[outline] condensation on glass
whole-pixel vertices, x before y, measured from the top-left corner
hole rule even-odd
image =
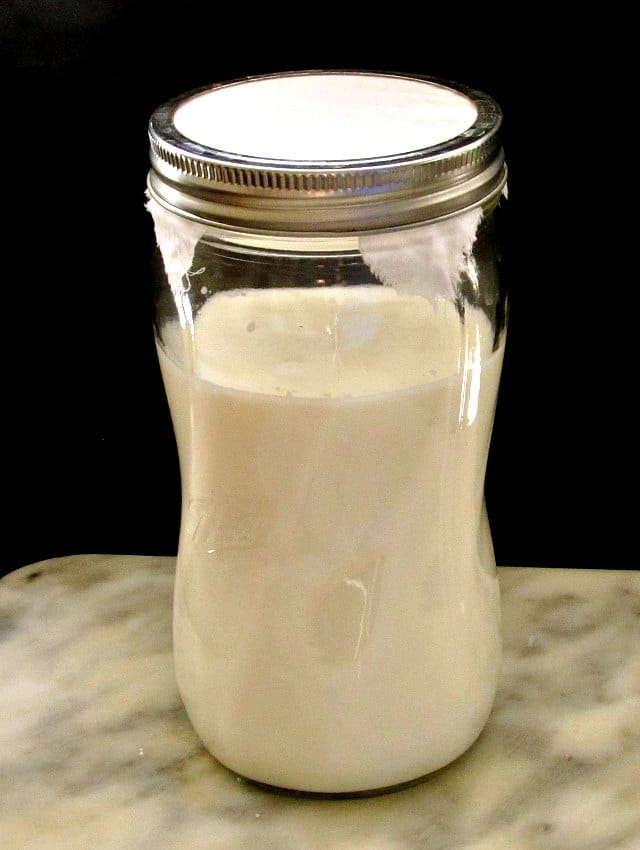
[[[174,603],[174,651],[177,683],[193,726],[211,753],[230,769],[257,782],[321,795],[370,793],[411,782],[452,761],[472,744],[487,721],[495,694],[501,647],[498,583],[483,490],[486,464],[505,341],[506,298],[499,272],[499,220],[503,213],[506,173],[499,135],[501,111],[488,96],[451,83],[386,74],[313,72],[241,80],[191,93],[160,107],[152,117],[148,202],[159,246],[155,328],[158,352],[181,461],[182,511]]]

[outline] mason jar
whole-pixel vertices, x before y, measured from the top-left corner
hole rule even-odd
[[[243,777],[271,786],[319,794],[369,794],[415,780],[451,762],[474,742],[488,719],[496,689],[501,644],[498,582],[483,487],[505,341],[506,296],[499,274],[499,225],[507,176],[499,134],[502,113],[490,97],[457,84],[395,74],[315,71],[252,78],[212,86],[177,98],[155,110],[150,123],[151,159],[147,197],[159,248],[155,328],[159,359],[181,461],[182,505],[174,601],[174,652],[177,683],[191,722],[205,745],[221,763]]]

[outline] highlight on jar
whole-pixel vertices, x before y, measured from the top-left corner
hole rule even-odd
[[[192,725],[214,758],[242,777],[274,788],[323,795],[377,794],[417,780],[455,760],[474,743],[486,723],[495,697],[501,652],[499,588],[484,495],[484,480],[506,339],[507,294],[500,272],[500,228],[505,211],[506,169],[500,138],[501,110],[489,96],[450,82],[394,74],[316,71],[279,74],[218,84],[177,98],[155,110],[150,122],[151,162],[146,197],[158,244],[155,326],[157,349],[180,459],[182,507],[174,598],[174,658],[178,686]]]

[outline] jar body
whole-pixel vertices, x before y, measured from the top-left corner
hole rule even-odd
[[[495,694],[500,657],[499,594],[483,486],[505,338],[505,298],[498,275],[495,211],[476,210],[471,239],[461,238],[469,216],[363,237],[253,237],[191,227],[181,269],[165,256],[156,305],[156,339],[179,451],[182,483],[182,510],[174,604],[174,648],[177,683],[194,727],[213,756],[240,775],[272,786],[318,793],[351,793],[378,790],[413,780],[452,761],[472,744],[486,722]],[[177,216],[161,211],[167,228]]]

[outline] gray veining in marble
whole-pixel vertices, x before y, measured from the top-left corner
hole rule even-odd
[[[502,569],[505,651],[500,688],[490,722],[475,746],[459,760],[415,787],[373,799],[332,801],[300,799],[272,794],[238,779],[204,751],[184,714],[174,681],[171,654],[172,559],[125,556],[73,556],[23,568],[0,581],[0,846],[1,850],[157,849],[204,850],[640,850],[640,572]]]

